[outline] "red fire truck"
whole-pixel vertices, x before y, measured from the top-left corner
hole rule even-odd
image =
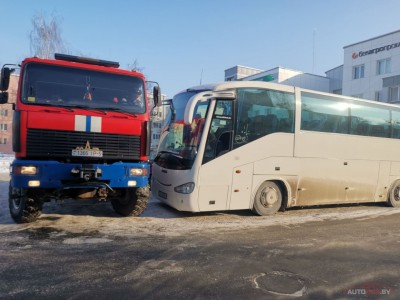
[[[119,63],[61,54],[56,54],[54,59],[26,58],[20,67],[20,78],[13,118],[13,150],[16,156],[11,166],[11,177],[9,191],[9,205],[11,216],[18,223],[35,221],[40,214],[43,203],[53,200],[74,199],[89,199],[110,200],[115,211],[122,216],[139,216],[146,208],[149,196],[149,180],[150,170],[148,161],[151,136],[150,109],[146,92],[146,85],[144,76],[138,72],[119,69]],[[5,103],[9,100],[7,92],[10,75],[15,69],[10,65],[4,65],[1,71],[0,96],[0,103]],[[156,86],[153,92],[155,105],[159,103],[160,91]]]

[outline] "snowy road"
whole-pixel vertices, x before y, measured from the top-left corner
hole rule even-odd
[[[110,203],[67,201],[63,203],[46,203],[39,221],[29,224],[14,224],[8,212],[8,174],[3,171],[0,175],[0,284],[0,299],[28,298],[32,299],[55,298],[70,298],[79,299],[91,297],[98,299],[118,298],[123,299],[141,298],[162,299],[166,297],[177,299],[235,299],[298,298],[335,298],[358,299],[363,291],[386,296],[381,299],[396,299],[400,297],[400,258],[398,251],[400,244],[400,230],[398,225],[400,210],[378,205],[333,206],[320,208],[294,209],[268,217],[258,217],[247,211],[194,214],[176,211],[152,199],[142,217],[122,218],[115,214]]]

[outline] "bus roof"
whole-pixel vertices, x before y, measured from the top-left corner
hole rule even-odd
[[[206,91],[219,91],[230,90],[240,88],[252,88],[271,89],[294,93],[296,90],[313,93],[316,93],[328,96],[337,97],[344,99],[359,101],[374,104],[380,106],[390,106],[394,107],[399,108],[399,105],[384,102],[380,102],[372,100],[357,98],[345,95],[339,95],[326,92],[318,91],[314,90],[306,89],[299,87],[292,86],[276,83],[271,82],[255,81],[228,81],[226,82],[216,83],[196,86],[186,89],[179,93],[191,91],[197,92]]]
[[[179,93],[190,91],[220,91],[241,88],[265,88],[282,89],[284,86],[292,92],[294,92],[294,87],[276,83],[257,81],[228,81],[226,82],[216,83],[196,86],[183,90]]]

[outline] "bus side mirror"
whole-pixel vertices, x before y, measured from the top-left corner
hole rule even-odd
[[[10,78],[10,75],[12,71],[10,68],[3,66],[2,71],[1,69],[0,86],[0,91],[4,91],[8,90]]]

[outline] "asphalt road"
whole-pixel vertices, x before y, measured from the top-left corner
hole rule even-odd
[[[26,225],[17,225],[12,223],[5,208],[7,181],[0,182],[0,261],[0,299],[7,299],[206,299],[378,299],[400,299],[400,211],[378,205],[365,205],[296,209],[270,217],[256,217],[248,212],[193,214],[177,212],[159,203],[152,202],[142,218],[121,218],[115,215],[109,203],[102,203],[98,205],[82,203],[48,204],[38,222]]]

